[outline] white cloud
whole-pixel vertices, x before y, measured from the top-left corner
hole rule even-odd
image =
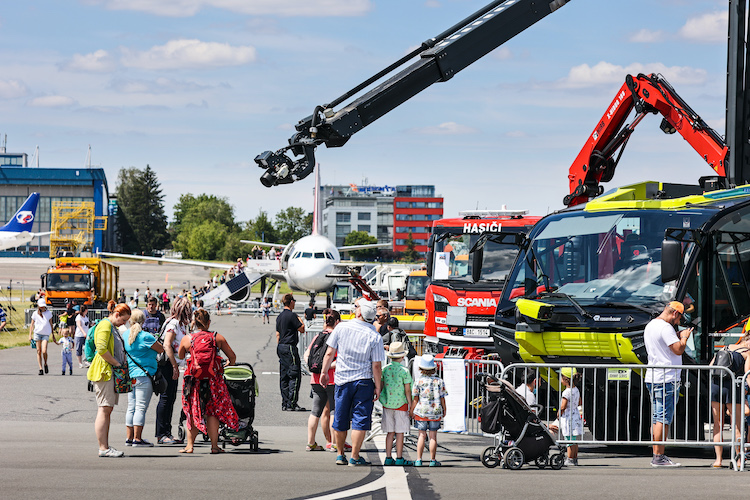
[[[629,41],[635,43],[654,43],[663,41],[666,37],[664,31],[654,31],[646,29],[642,29],[637,32],[630,35]]]
[[[437,126],[431,127],[427,127],[412,129],[417,133],[425,135],[463,135],[475,133],[476,129],[453,122],[446,122]]]
[[[105,72],[109,72],[115,69],[116,64],[114,60],[108,52],[100,49],[92,53],[86,54],[75,54],[72,59],[60,66],[64,70],[73,71],[96,72],[100,73]]]
[[[22,97],[28,94],[28,89],[26,85],[21,81],[17,80],[0,80],[0,98],[7,99]]]
[[[213,42],[204,42],[193,39],[172,40],[161,46],[155,46],[146,51],[136,51],[128,49],[123,49],[122,63],[126,66],[147,69],[171,69],[234,66],[246,64],[256,60],[256,49],[251,46],[232,46],[228,44]]]
[[[695,85],[704,83],[707,79],[707,73],[704,69],[676,66],[668,67],[661,63],[651,63],[647,64],[635,63],[625,66],[616,65],[602,61],[593,66],[585,64],[573,67],[569,72],[568,76],[558,81],[555,86],[559,88],[588,88],[603,85],[610,85],[614,83],[624,83],[626,74],[639,74],[660,73],[673,84],[680,85]]]
[[[217,0],[97,0],[97,3],[104,3],[107,8],[114,10],[129,10],[140,11],[162,16],[179,17],[187,17],[195,15],[204,8],[215,8],[248,15],[272,15],[292,17],[325,17],[332,16],[339,17],[360,16],[372,10],[371,0]]]
[[[50,95],[48,96],[43,96],[31,99],[27,104],[32,107],[49,108],[55,108],[68,107],[73,105],[77,102],[72,98],[67,96],[57,95]]]
[[[159,94],[181,92],[202,91],[211,87],[187,81],[180,81],[162,77],[152,80],[119,79],[113,80],[110,84],[110,88],[118,92],[131,94],[134,93]]]
[[[728,11],[721,11],[710,13],[689,19],[679,31],[680,36],[691,41],[707,43],[714,43],[716,42],[725,43],[727,39]]]

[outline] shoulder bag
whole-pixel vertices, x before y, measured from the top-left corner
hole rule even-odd
[[[142,366],[126,351],[127,356],[149,377],[151,381],[154,394],[159,395],[165,392],[167,388],[167,381],[163,374],[157,369],[157,370],[153,376],[149,374],[147,370]]]

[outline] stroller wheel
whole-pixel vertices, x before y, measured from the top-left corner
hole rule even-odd
[[[549,457],[546,455],[542,455],[544,456],[537,457],[535,461],[535,465],[536,464],[538,468],[543,469],[547,466],[549,462]]]
[[[516,447],[512,447],[505,452],[504,459],[504,465],[508,468],[512,470],[519,470],[523,465],[525,461],[523,452],[520,448]]]
[[[491,446],[486,448],[483,452],[481,457],[481,461],[484,466],[488,468],[494,468],[498,466],[500,462],[500,457],[498,456],[497,449],[493,446]]]
[[[555,470],[559,470],[563,467],[564,461],[564,455],[561,453],[560,453],[553,455],[550,459],[550,464],[551,468]]]

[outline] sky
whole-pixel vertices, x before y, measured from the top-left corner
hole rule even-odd
[[[263,171],[252,161],[257,154],[285,146],[297,122],[403,56],[419,44],[449,28],[488,3],[484,0],[28,0],[5,3],[0,11],[0,134],[7,135],[7,151],[33,154],[38,145],[41,167],[81,168],[91,147],[91,165],[105,169],[112,193],[120,168],[152,166],[162,185],[168,217],[182,193],[225,196],[234,207],[236,220],[247,221],[263,210],[272,216],[290,205],[312,210],[314,175],[293,184],[267,188],[258,182]],[[728,0],[573,0],[444,83],[435,84],[356,134],[343,148],[318,148],[322,184],[435,184],[447,217],[467,209],[523,208],[538,216],[563,208],[569,167],[629,73],[661,73],[700,116],[723,136],[725,132]],[[659,131],[659,118],[649,115],[636,130],[607,189],[645,180],[690,183],[713,172],[679,135],[666,136]]]

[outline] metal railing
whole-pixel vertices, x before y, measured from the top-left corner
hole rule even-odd
[[[109,314],[108,310],[104,309],[88,309],[87,316],[89,320],[90,324],[92,324],[99,319],[106,318]],[[52,322],[53,328],[58,326],[59,321],[59,317],[67,310],[64,308],[52,309],[51,307],[49,310],[53,314],[53,318]],[[37,309],[35,308],[24,310],[25,325],[27,328],[30,324],[32,315]]]
[[[743,470],[745,466],[744,453],[747,436],[743,409],[747,394],[747,387],[744,382],[750,372],[741,378],[737,378],[726,367],[692,365],[656,366],[613,364],[549,364],[517,363],[503,368],[501,377],[516,387],[524,384],[529,370],[533,371],[538,385],[537,393],[541,407],[539,415],[557,435],[560,444],[655,445],[706,447],[720,446],[731,450],[730,461],[735,470]],[[654,370],[658,380],[679,369],[674,417],[666,435],[652,436],[652,399],[645,380],[647,370]],[[573,436],[565,436],[557,421],[560,397],[565,388],[559,373],[563,367],[574,368],[580,375],[581,407],[571,410],[580,411],[584,426],[584,434],[573,441]],[[729,434],[724,431],[725,422],[715,431],[712,412],[712,390],[715,396],[725,394],[730,403]],[[655,382],[651,388],[665,390],[670,382]],[[717,416],[724,413],[726,405],[719,402]]]

